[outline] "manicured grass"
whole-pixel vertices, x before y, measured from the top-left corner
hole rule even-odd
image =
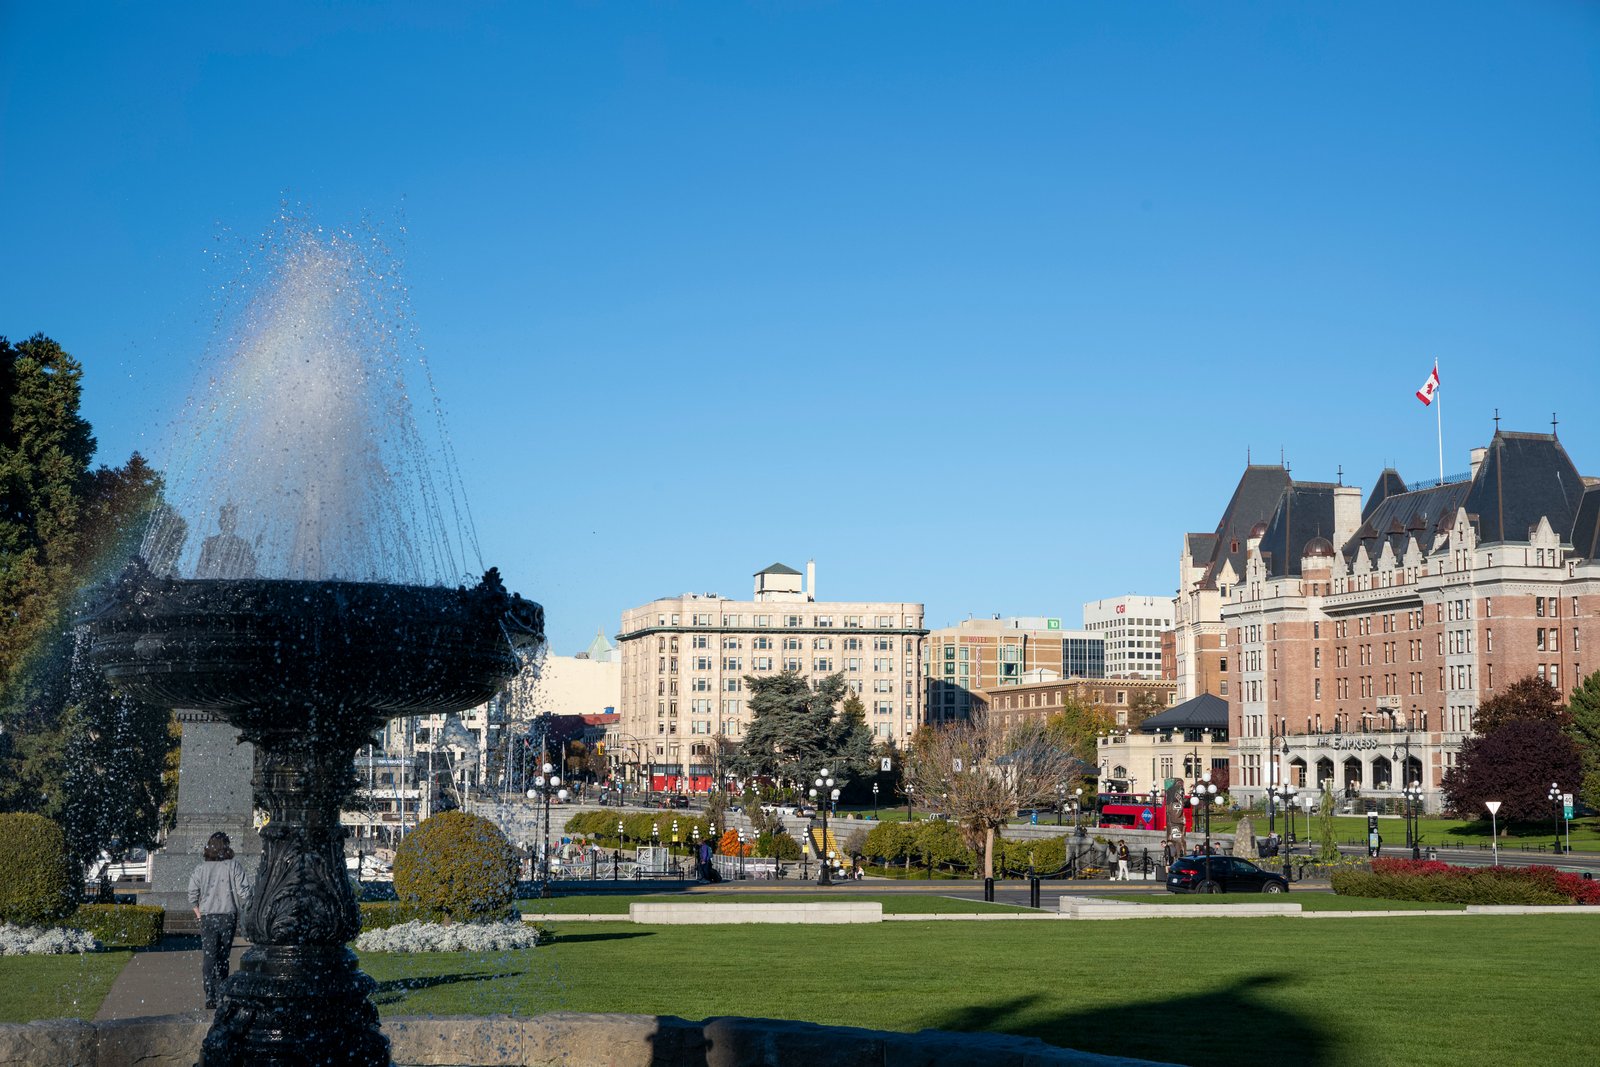
[[[627,914],[632,902],[665,902],[701,904],[752,903],[880,902],[885,914],[971,913],[1028,911],[1032,909],[1003,904],[926,894],[816,893],[795,892],[783,893],[713,892],[666,894],[566,896],[540,900],[521,900],[516,903],[524,913],[557,915],[564,914]]]
[[[63,1018],[91,1019],[98,1011],[113,982],[133,954],[129,950],[77,955],[43,956],[0,956],[0,1022],[26,1022],[40,1019]]]
[[[387,1014],[538,1013],[554,1010],[672,1014],[694,1019],[727,1014],[788,1018],[896,1030],[935,1028],[1026,1034],[1066,1047],[1203,1066],[1255,1062],[1336,1065],[1592,1062],[1594,1049],[1586,994],[1600,979],[1600,959],[1592,949],[1600,929],[1589,916],[1486,916],[1451,919],[1374,918],[1315,923],[1286,918],[1169,920],[1165,922],[894,923],[877,926],[686,926],[643,929],[624,924],[557,925],[556,941],[540,949],[493,956],[363,954],[362,966],[381,983],[379,1010]]]
[[[1447,903],[1391,900],[1342,896],[1324,892],[1292,892],[1286,895],[1271,895],[1255,893],[1237,893],[1206,895],[1161,892],[1149,894],[1113,893],[1094,894],[1098,898],[1153,905],[1194,904],[1296,903],[1305,911],[1463,911],[1466,905]]]

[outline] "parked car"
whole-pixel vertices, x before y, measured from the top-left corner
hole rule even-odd
[[[1289,884],[1283,876],[1264,869],[1246,860],[1229,856],[1213,856],[1209,858],[1209,882],[1207,857],[1202,856],[1186,856],[1176,860],[1168,867],[1167,886],[1169,891],[1177,893],[1251,892],[1282,893],[1289,891]]]
[[[681,794],[677,794],[669,797],[666,806],[675,809],[687,809],[690,805],[689,796]]]

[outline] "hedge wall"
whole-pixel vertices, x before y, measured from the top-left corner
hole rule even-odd
[[[148,947],[160,941],[164,927],[164,909],[158,906],[115,904],[87,904],[79,907],[62,924],[88,932],[104,945],[111,947]]]
[[[42,816],[28,813],[0,814],[0,920],[21,926],[45,926],[54,924],[72,913],[78,904],[81,876],[75,876],[67,856],[63,831],[56,823]]]
[[[1464,867],[1433,861],[1374,859],[1369,870],[1335,870],[1330,877],[1335,894],[1372,898],[1481,905],[1600,905],[1600,882],[1585,880],[1580,876],[1541,866],[1519,867]]]

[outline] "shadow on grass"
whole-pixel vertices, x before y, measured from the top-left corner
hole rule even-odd
[[[557,933],[553,935],[553,941],[563,943],[574,943],[599,942],[655,936],[654,931],[621,931],[617,932],[569,934]]]
[[[1029,994],[973,1005],[924,1020],[924,1025],[937,1029],[972,1032],[985,1031],[1035,1037],[1059,1047],[1204,1067],[1228,1067],[1239,1062],[1244,1049],[1292,1049],[1292,1062],[1309,1067],[1330,1063],[1335,1057],[1335,1037],[1318,1022],[1264,1002],[1257,990],[1291,985],[1296,978],[1285,973],[1264,973],[1239,979],[1208,992],[1126,1005],[1092,1008],[1051,1016],[1042,1013],[1042,994]],[[1115,983],[1115,967],[1110,967],[1104,980]]]
[[[497,971],[493,972],[474,972],[408,977],[378,982],[371,999],[378,1004],[392,1004],[403,1000],[407,994],[425,989],[468,982],[481,982],[516,976],[521,971]]]

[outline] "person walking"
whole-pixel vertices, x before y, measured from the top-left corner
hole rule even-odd
[[[229,955],[239,916],[248,906],[252,889],[242,864],[235,859],[227,834],[218,832],[211,835],[204,850],[203,862],[195,868],[188,883],[188,898],[201,925],[202,975],[206,1009],[215,1009],[221,986],[229,975]]]
[[[1116,880],[1126,881],[1131,879],[1129,867],[1129,860],[1130,856],[1128,848],[1124,840],[1119,840],[1117,845],[1116,854],[1118,868],[1117,871]]]

